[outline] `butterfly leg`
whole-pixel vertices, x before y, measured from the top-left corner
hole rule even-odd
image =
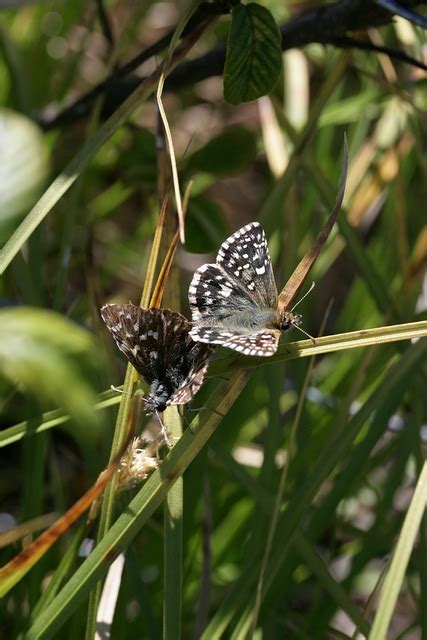
[[[218,415],[223,418],[225,417],[225,415],[218,411],[210,408],[208,407],[203,406],[198,408],[193,408],[191,409],[187,407],[186,408],[189,412],[208,411],[212,412]]]
[[[159,421],[161,428],[162,439],[159,444],[160,447],[164,442],[170,450],[171,448],[172,450],[172,444],[169,438],[168,434],[167,429],[161,417],[160,413],[156,410],[155,411],[156,415]]]

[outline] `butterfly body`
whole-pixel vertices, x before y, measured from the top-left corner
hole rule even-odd
[[[189,334],[191,325],[184,316],[168,309],[143,309],[132,304],[121,305],[107,304],[101,310],[101,315],[119,348],[150,387],[150,393],[144,398],[148,411],[162,413],[169,404],[187,404],[201,386],[214,347],[194,342]]]
[[[240,310],[218,314],[218,317],[210,320],[209,327],[227,328],[230,330],[235,330],[242,331],[246,330],[250,332],[260,330],[267,327],[272,329],[278,327],[278,322],[277,315],[274,309],[256,310],[242,307]]]
[[[300,316],[287,309],[279,309],[277,290],[265,235],[259,223],[255,222],[246,225],[232,235],[222,244],[218,253],[216,263],[202,265],[194,274],[189,290],[189,299],[194,326],[190,333],[193,339],[200,342],[223,345],[245,354],[268,356],[276,351],[281,331],[288,329],[291,324],[300,324]]]

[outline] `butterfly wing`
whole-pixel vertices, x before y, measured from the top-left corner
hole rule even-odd
[[[266,238],[264,231],[258,221],[246,225],[230,236],[221,246],[218,253],[216,262],[221,266],[227,274],[241,283],[245,289],[249,290],[253,299],[260,307],[277,308],[277,290]]]
[[[211,344],[218,344],[239,352],[245,355],[256,356],[271,356],[276,352],[281,332],[277,329],[265,329],[251,332],[234,330],[230,331],[207,327],[196,327],[191,330],[190,334],[194,340]]]
[[[201,385],[213,348],[206,345],[196,344],[189,336],[190,323],[184,316],[168,309],[144,309],[132,304],[121,305],[107,304],[101,310],[101,314],[118,347],[124,354],[148,385],[154,384],[152,389],[160,405],[164,400],[166,404],[179,404],[188,402]]]
[[[249,309],[256,313],[259,310],[277,310],[277,292],[265,235],[259,223],[250,223],[228,238],[220,247],[216,264],[205,264],[196,270],[189,288],[189,299],[193,320],[196,324],[223,323],[239,326],[239,313],[247,313]]]
[[[257,306],[252,296],[251,291],[246,288],[244,284],[229,276],[222,267],[216,264],[204,264],[194,274],[189,289],[189,301],[194,323],[221,323],[237,315],[242,311]]]
[[[277,292],[265,235],[260,223],[250,223],[232,235],[221,245],[217,258],[217,264],[205,264],[195,272],[189,290],[189,299],[194,325],[190,334],[195,341],[222,345],[249,355],[270,355],[276,351],[280,332],[275,329],[277,305]]]
[[[194,342],[189,333],[191,326],[188,320],[179,313],[163,309],[163,318],[165,335],[169,336],[167,358],[167,375],[169,386],[173,390],[167,404],[179,405],[188,403],[201,386],[208,366],[208,361],[214,350],[212,346]]]
[[[206,344],[194,342],[187,334],[189,343],[187,354],[187,374],[183,379],[175,393],[170,397],[170,404],[180,405],[189,403],[202,385],[208,366],[210,357],[214,351],[214,347]]]
[[[133,304],[118,305],[114,304],[107,304],[102,307],[101,316],[115,341],[118,347],[145,381],[150,385],[158,376],[158,372],[163,366],[162,357],[159,358],[159,344],[163,342],[162,325],[159,332],[159,325],[157,315],[152,312],[156,310],[143,309]]]

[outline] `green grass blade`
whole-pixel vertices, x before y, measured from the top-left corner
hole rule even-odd
[[[233,355],[219,358],[212,363],[208,371],[209,376],[223,375],[249,366],[259,366],[263,364],[272,364],[279,361],[292,360],[296,358],[328,353],[361,347],[366,347],[378,344],[384,344],[409,339],[422,338],[427,336],[427,321],[418,321],[420,322],[409,323],[356,331],[317,338],[315,346],[310,340],[304,340],[281,345],[275,355],[268,358],[260,357],[247,357],[239,355]]]
[[[34,623],[27,633],[26,640],[52,637],[84,599],[96,583],[106,572],[112,560],[128,546],[130,542],[164,499],[170,489],[216,429],[221,419],[220,413],[225,415],[247,382],[250,372],[245,371],[235,375],[228,381],[220,384],[208,402],[207,407],[212,407],[215,411],[193,421],[191,429],[187,429],[181,439],[174,447],[159,469],[149,479],[84,563],[76,572],[62,590]]]
[[[181,634],[182,581],[183,512],[183,479],[181,475],[167,493],[164,505],[164,560],[163,637],[166,640],[180,639]],[[177,406],[173,406],[166,409],[164,416],[167,429],[172,442],[178,441],[182,434],[182,425]]]
[[[306,482],[294,496],[288,507],[279,520],[276,538],[280,543],[275,546],[275,552],[272,556],[266,576],[265,593],[267,594],[273,583],[288,552],[295,530],[319,489],[335,467],[341,460],[368,419],[383,400],[398,402],[404,386],[409,383],[410,374],[415,372],[426,355],[427,341],[420,341],[395,362],[394,366],[388,370],[387,375],[373,392],[358,412],[348,422],[339,433],[333,433],[328,445],[323,449]],[[256,558],[254,557],[251,565],[235,583],[202,636],[203,640],[220,639],[237,611],[241,612],[239,623],[243,628],[252,617],[252,596],[259,569],[258,570],[262,549]]]
[[[420,475],[408,510],[402,528],[382,589],[378,608],[369,636],[369,640],[382,640],[387,637],[387,633],[396,603],[404,578],[409,559],[415,545],[420,526],[421,520],[425,511],[427,500],[427,461],[423,467]]]
[[[23,421],[4,430],[0,434],[0,448],[7,446],[33,434],[38,434],[57,426],[68,423],[71,419],[70,415],[66,414],[60,408],[55,410],[44,413],[39,417]],[[120,402],[120,395],[114,391],[110,390],[99,394],[98,401],[94,406],[95,411],[104,409],[115,405]]]
[[[4,272],[10,263],[37,227],[76,180],[96,154],[115,132],[128,118],[135,109],[145,103],[153,92],[160,76],[161,69],[159,68],[141,84],[87,141],[61,173],[48,188],[31,210],[6,243],[0,253],[0,274]],[[204,28],[199,28],[185,38],[175,52],[168,67],[169,74],[177,64],[193,46],[203,32]]]
[[[216,359],[211,364],[208,371],[208,377],[216,377],[252,366],[259,366],[319,354],[333,353],[335,351],[366,347],[378,344],[382,344],[427,337],[427,320],[419,322],[393,325],[317,338],[315,346],[307,340],[285,344],[280,347],[274,356],[267,358],[248,358],[237,355],[231,355]],[[71,417],[59,409],[43,414],[40,418],[24,421],[10,427],[0,433],[0,448],[18,441],[32,433],[39,433],[69,421]],[[95,410],[100,410],[119,404],[123,398],[115,392],[108,390],[98,396],[98,401],[95,405]]]

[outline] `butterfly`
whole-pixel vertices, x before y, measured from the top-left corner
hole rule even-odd
[[[205,264],[195,271],[189,289],[189,301],[192,314],[193,324],[190,334],[193,340],[203,343],[217,344],[233,349],[246,355],[270,356],[276,352],[281,332],[301,323],[301,316],[280,304],[265,234],[259,222],[252,222],[241,228],[224,241],[219,250],[215,264]]]
[[[162,413],[168,405],[181,405],[189,402],[201,386],[208,366],[208,361],[214,350],[213,346],[194,342],[189,333],[191,326],[188,320],[181,314],[168,309],[144,309],[132,304],[105,304],[101,310],[101,316],[117,345],[136,370],[150,387],[150,393],[144,398],[147,409],[150,413]]]

